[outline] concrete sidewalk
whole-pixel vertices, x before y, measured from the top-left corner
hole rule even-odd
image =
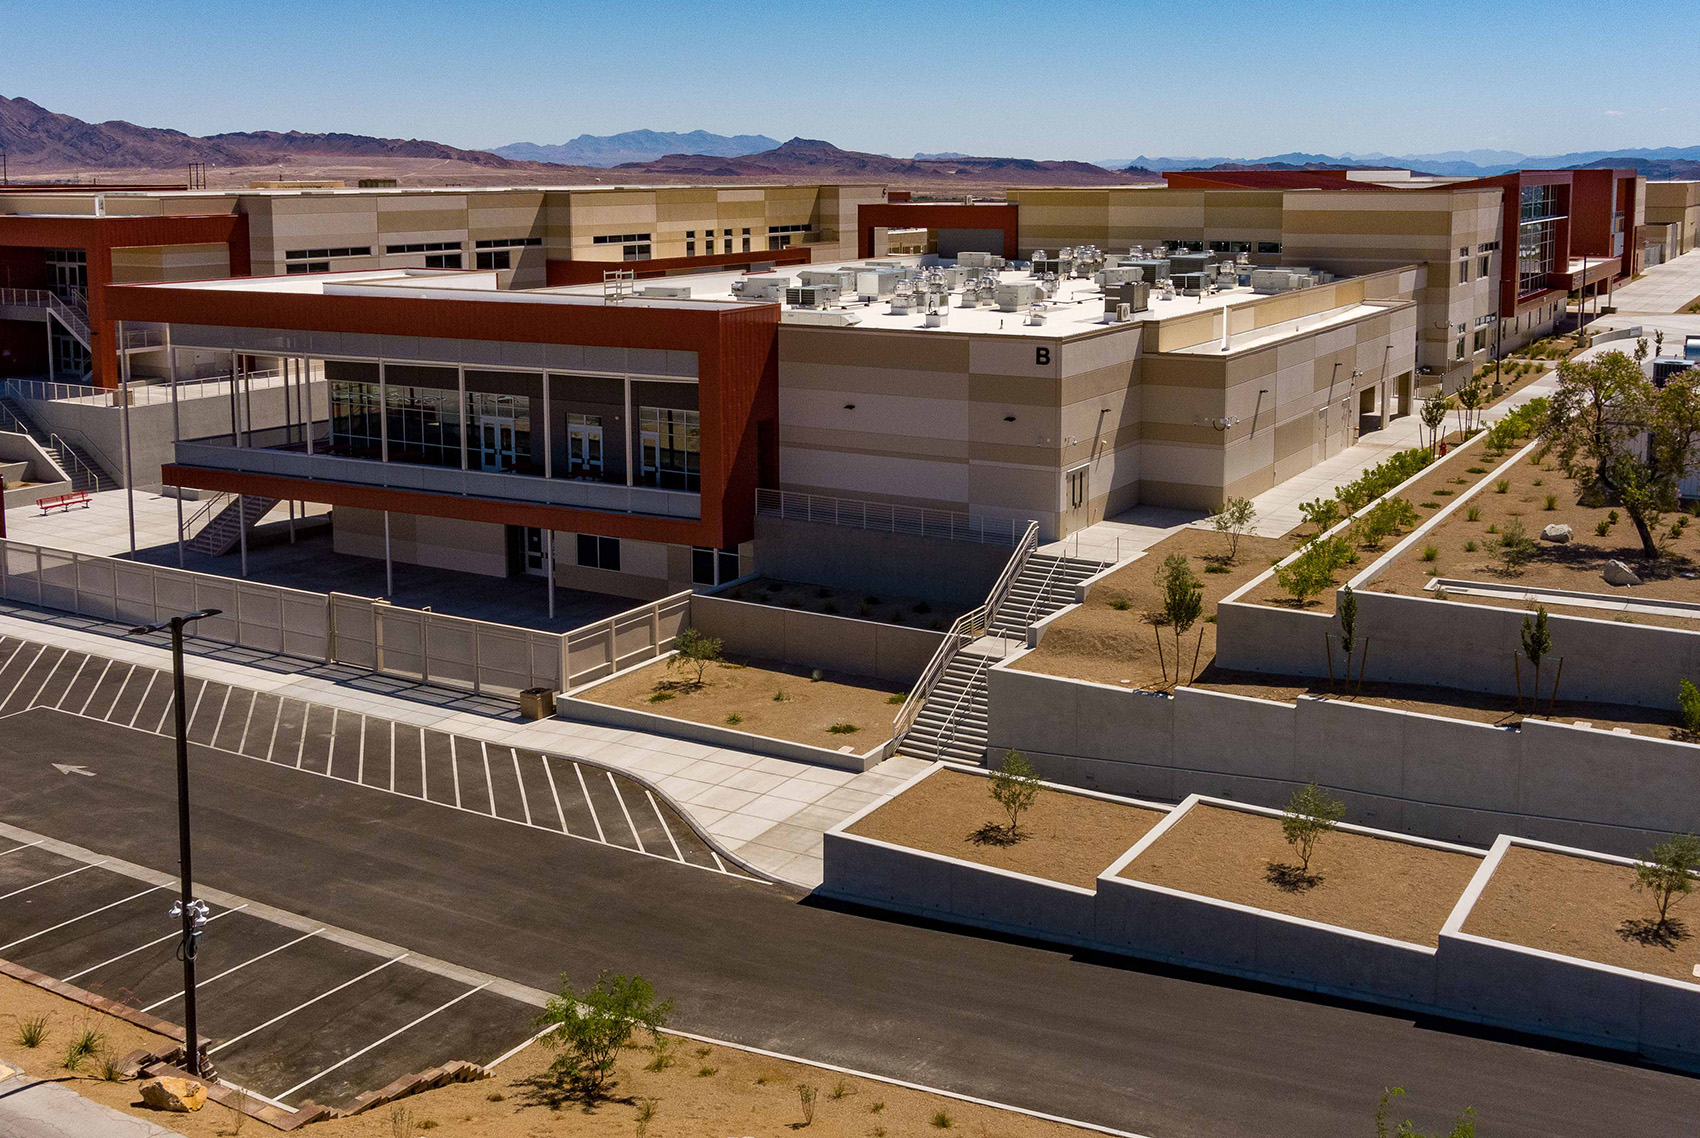
[[[322,706],[385,718],[491,742],[591,760],[661,788],[721,850],[782,881],[811,890],[822,881],[821,852],[824,830],[894,790],[927,764],[908,758],[892,758],[863,773],[837,770],[642,732],[615,729],[558,718],[534,722],[522,720],[511,702],[360,671],[196,641],[186,661],[186,674],[249,690],[284,695]],[[39,643],[43,641],[100,657],[169,670],[168,649],[123,636],[123,627],[92,618],[7,604],[0,606],[0,633]]]
[[[1644,313],[1649,314],[1676,314],[1681,307],[1700,296],[1700,250],[1695,250],[1662,264],[1647,269],[1640,279],[1619,285],[1613,289],[1610,298],[1619,315]]]
[[[11,1068],[0,1063],[0,1138],[183,1138],[178,1132],[89,1100],[63,1085],[22,1074],[14,1074]]]

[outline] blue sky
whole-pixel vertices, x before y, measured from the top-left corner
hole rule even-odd
[[[280,0],[262,5],[7,0],[0,90],[88,120],[118,118],[200,134],[247,129],[296,129],[429,138],[471,148],[646,128],[824,138],[843,147],[906,155],[919,150],[1090,159],[1144,155],[1259,155],[1289,151],[1418,153],[1484,147],[1538,154],[1604,148],[1700,144],[1700,106],[1691,54],[1683,63],[1677,41],[1693,38],[1695,0],[1595,4],[1434,0],[1331,2],[1007,3],[1002,0],[838,3],[686,2],[351,3]],[[1664,36],[1666,60],[1641,65]]]

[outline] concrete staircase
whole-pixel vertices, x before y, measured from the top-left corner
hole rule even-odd
[[[230,503],[185,544],[187,549],[211,556],[223,556],[236,547],[245,531],[249,530],[278,504],[279,499],[253,495],[240,495]]]
[[[53,432],[45,432],[35,426],[15,400],[9,397],[0,397],[0,429],[29,435],[57,462],[71,480],[73,491],[96,492],[116,488],[117,482],[104,473],[88,454]]]
[[[991,632],[1025,643],[1028,626],[1074,602],[1076,585],[1102,571],[1109,565],[1097,561],[1035,552],[1030,556],[992,622]]]
[[[1034,552],[1027,559],[982,636],[957,651],[930,692],[898,748],[899,754],[916,758],[985,764],[988,728],[988,670],[1011,650],[1025,645],[1029,625],[1075,602],[1075,587],[1109,566],[1100,562]]]

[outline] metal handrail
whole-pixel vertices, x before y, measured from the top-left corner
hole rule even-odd
[[[942,746],[949,746],[955,743],[960,722],[960,716],[977,680],[990,666],[990,658],[982,656],[970,676],[966,678],[961,692],[957,697],[939,731],[939,741]]]
[[[843,498],[758,487],[756,494],[757,514],[846,527],[997,545],[1015,545],[1018,541],[1013,520],[986,519],[958,511],[937,510],[862,499]]]
[[[988,627],[995,622],[1002,607],[1008,598],[1015,582],[1024,571],[1029,560],[1038,547],[1038,522],[1030,521],[1018,544],[1015,552],[1007,562],[999,577],[988,594],[986,605],[988,612],[987,621]]]
[[[84,473],[98,490],[100,485],[100,478],[98,472],[78,458],[67,441],[55,432],[49,432],[49,444],[60,458],[71,462]]]
[[[232,496],[230,491],[219,491],[185,521],[183,535],[185,540],[189,540],[196,536],[195,528],[205,516],[206,524],[210,524],[213,518],[208,516],[212,514],[215,508]]]
[[[1049,596],[1051,584],[1059,570],[1067,559],[1066,555],[1058,554],[1052,564],[1050,569],[1032,601],[1029,604],[1025,613],[1025,624],[1030,626],[1032,622],[1032,616],[1041,602]]]

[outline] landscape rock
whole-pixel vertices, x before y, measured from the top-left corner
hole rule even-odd
[[[1573,535],[1572,527],[1567,524],[1551,524],[1544,527],[1540,536],[1542,540],[1560,544],[1569,542]]]
[[[1638,575],[1626,564],[1617,560],[1609,561],[1602,573],[1603,579],[1609,584],[1616,586],[1625,586],[1638,585],[1642,583]]]
[[[143,1103],[152,1109],[179,1113],[190,1113],[200,1110],[206,1101],[206,1089],[201,1083],[181,1078],[167,1076],[148,1080],[140,1085],[139,1092]]]

